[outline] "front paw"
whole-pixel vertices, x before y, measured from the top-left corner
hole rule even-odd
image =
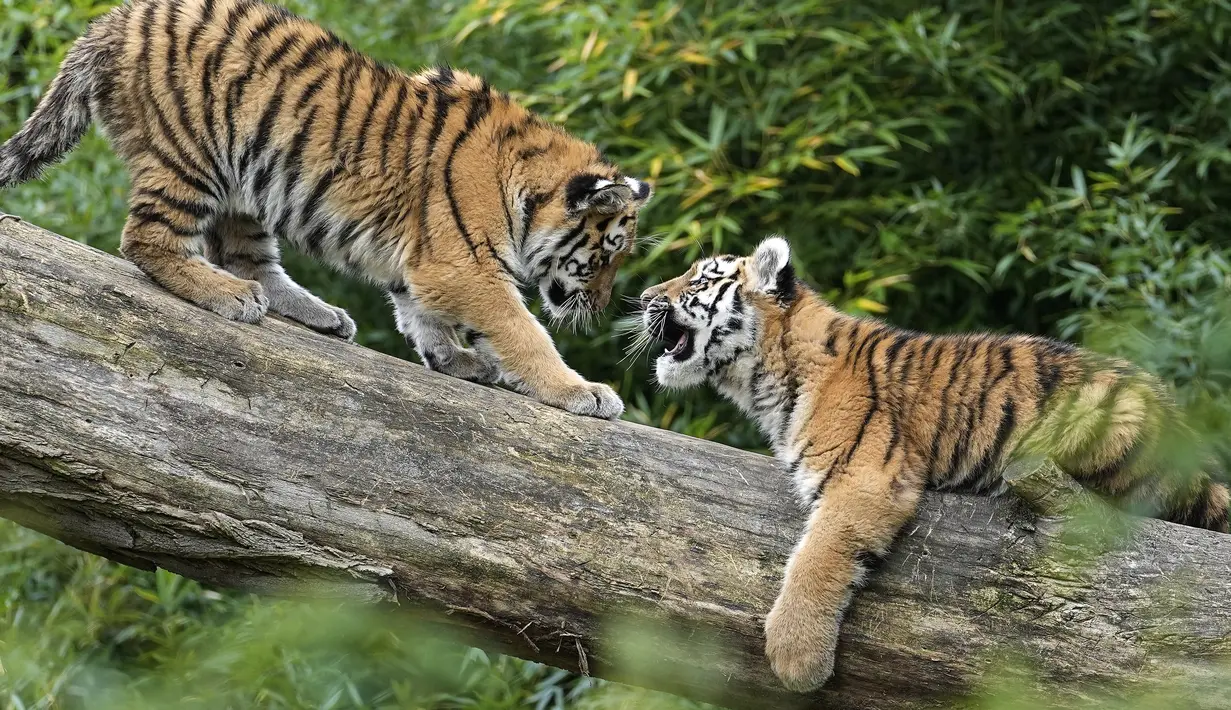
[[[346,310],[334,306],[330,306],[337,318],[337,324],[332,328],[324,332],[335,336],[352,343],[357,330],[357,326]]]
[[[623,412],[624,405],[617,393],[610,387],[601,383],[583,382],[580,384],[565,388],[552,395],[539,398],[545,403],[579,415],[608,419],[618,418]]]
[[[766,654],[774,672],[786,688],[795,692],[806,692],[821,687],[833,674],[838,625],[835,614],[799,598],[781,595],[766,619]]]
[[[232,320],[248,323],[257,323],[265,316],[269,303],[259,282],[240,279],[228,276],[223,283],[223,288],[217,293],[212,293],[195,300],[199,305]]]

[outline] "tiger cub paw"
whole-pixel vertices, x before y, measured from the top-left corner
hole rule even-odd
[[[255,281],[232,278],[227,278],[221,292],[201,299],[198,304],[207,309],[232,320],[248,323],[258,323],[268,311],[268,302],[262,286]]]
[[[780,595],[766,619],[766,653],[773,671],[787,689],[796,692],[807,692],[822,686],[833,674],[838,625],[834,614],[814,604]]]
[[[544,403],[560,408],[575,414],[606,419],[616,419],[623,413],[624,405],[618,394],[610,387],[602,383],[583,382],[579,384],[565,388],[553,396],[539,397]]]
[[[337,321],[335,326],[323,332],[325,332],[349,342],[353,341],[355,335],[357,331],[357,326],[346,310],[333,306],[329,306],[334,312]]]
[[[501,378],[501,372],[498,362],[478,350],[467,348],[454,348],[445,353],[433,353],[424,359],[430,369],[461,379],[481,384],[493,384]]]

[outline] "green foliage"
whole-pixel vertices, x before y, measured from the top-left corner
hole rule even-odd
[[[547,116],[598,142],[631,173],[654,179],[658,195],[641,224],[662,239],[626,267],[616,287],[626,296],[677,272],[702,252],[747,250],[765,233],[778,230],[792,239],[801,273],[842,308],[925,330],[991,329],[1049,333],[1133,357],[1176,384],[1199,427],[1222,443],[1231,424],[1231,298],[1231,217],[1231,66],[1226,58],[1231,6],[1226,0],[1038,0],[1029,3],[788,0],[779,4],[724,0],[578,4],[559,0],[295,1],[291,7],[334,28],[362,50],[407,68],[445,60],[483,74]],[[331,624],[315,626],[307,607],[209,591],[164,573],[153,575],[118,567],[4,526],[0,562],[0,704],[13,707],[92,706],[101,697],[130,708],[191,695],[200,706],[351,707],[422,705],[646,707],[648,697],[616,686],[594,686],[537,666],[439,646],[407,627],[365,636]],[[0,194],[4,210],[103,249],[117,249],[128,179],[100,136],[93,134],[42,181]],[[622,362],[624,343],[604,321],[591,334],[558,334],[564,356],[584,374],[616,384],[629,406],[627,418],[753,449],[764,444],[733,409],[706,392],[664,393],[653,387],[646,361]],[[10,136],[27,116],[85,23],[114,4],[89,0],[0,0],[0,138]],[[289,268],[303,284],[355,315],[363,344],[410,358],[380,294],[289,253]]]

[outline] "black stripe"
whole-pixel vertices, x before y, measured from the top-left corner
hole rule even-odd
[[[330,145],[330,152],[337,156],[339,152],[339,146],[344,126],[349,116],[351,108],[351,101],[357,84],[362,79],[364,66],[359,59],[352,55],[348,55],[339,74],[339,81],[336,105],[338,109]]]
[[[240,76],[229,82],[225,93],[224,122],[227,134],[226,151],[226,156],[229,164],[235,169],[237,126],[235,120],[235,110],[238,105],[245,85],[251,80],[255,67],[256,58],[252,58],[249,62],[244,72]]]
[[[129,213],[130,219],[134,219],[138,227],[146,224],[155,223],[163,226],[175,235],[186,238],[193,238],[201,236],[202,232],[198,230],[187,229],[177,225],[157,209],[153,203],[140,202],[133,205]]]
[[[435,72],[429,75],[428,80],[430,83],[439,89],[448,89],[454,82],[455,78],[453,69],[449,65],[445,64],[437,66]]]
[[[249,57],[249,61],[240,77],[234,81],[228,90],[228,125],[231,126],[231,112],[234,105],[241,104],[247,87],[255,77],[258,63],[259,46],[267,39],[269,31],[284,21],[285,17],[277,13],[267,16],[247,34],[248,45],[243,49]],[[228,145],[233,146],[233,135]],[[234,92],[234,100],[229,98]]]
[[[460,147],[469,137],[480,122],[491,112],[491,98],[489,93],[483,92],[472,97],[467,112],[466,120],[463,129],[455,138],[445,162],[444,171],[444,188],[456,226],[473,255],[476,255],[476,247],[464,224],[454,192],[452,174],[453,162]],[[489,251],[503,264],[503,260],[497,255],[488,234],[487,238]],[[510,274],[512,269],[506,269]]]
[[[831,321],[827,328],[828,336],[825,343],[824,348],[827,354],[833,356],[837,354],[836,347],[835,349],[837,334],[832,321]]]
[[[509,280],[515,280],[513,268],[497,253],[489,238],[486,242],[487,249],[492,257],[497,261],[500,268],[504,275],[508,277]]]
[[[852,368],[856,367],[859,360],[862,356],[864,350],[870,343],[874,345],[880,338],[885,329],[882,327],[875,327],[867,332],[859,333],[856,337],[862,338],[861,342],[850,360]]]
[[[210,146],[216,153],[220,146],[219,140],[214,126],[215,122],[216,101],[214,94],[214,86],[211,80],[216,71],[214,64],[214,55],[208,55],[204,63],[204,67],[202,72],[200,89],[202,97],[202,106],[205,129],[210,142]]]
[[[307,226],[315,217],[324,196],[338,175],[342,172],[342,168],[335,166],[324,173],[317,181],[312,192],[304,204],[299,222],[300,226]]]
[[[1037,348],[1035,352],[1036,358],[1036,375],[1040,392],[1039,405],[1040,411],[1051,398],[1058,384],[1062,374],[1059,366],[1045,354],[1042,348]]]
[[[285,76],[275,88],[270,100],[258,121],[256,129],[250,141],[247,145],[238,164],[238,172],[242,183],[242,178],[252,160],[260,158],[271,138],[275,122],[281,111],[284,95]]]
[[[239,25],[256,6],[255,2],[241,2],[231,9],[226,18],[222,34],[223,39],[205,61],[205,70],[202,75],[202,86],[203,102],[206,108],[205,124],[216,152],[221,148],[220,140],[214,128],[218,96],[214,97],[214,88],[211,78],[219,74],[225,53],[238,36]],[[222,94],[221,98],[225,101],[230,92]]]
[[[196,166],[180,144],[175,138],[171,127],[159,109],[155,106],[153,110],[157,125],[161,132],[164,140],[175,155],[171,162],[177,166],[177,172],[182,176],[192,176],[194,180],[192,184],[216,199],[221,199],[224,192],[217,178],[202,171]],[[153,150],[152,141],[146,150]]]
[[[894,368],[900,352],[904,345],[912,339],[907,334],[895,332],[891,332],[890,335],[894,340],[885,352],[885,363],[886,373],[892,378]]]
[[[299,40],[301,36],[297,33],[293,33],[283,39],[281,43],[277,46],[263,62],[263,69],[268,69],[272,67],[284,58]]]
[[[853,443],[849,448],[843,458],[845,463],[849,464],[861,444],[868,425],[879,409],[880,399],[873,360],[876,348],[885,335],[884,328],[875,331],[865,339],[864,345],[868,345],[866,366],[868,380],[870,404]],[[861,345],[859,352],[863,351],[863,345]]]
[[[922,367],[926,361],[929,353],[931,352],[932,348],[938,344],[938,338],[934,337],[926,337],[924,345],[919,354],[918,359]],[[934,374],[935,366],[933,365],[928,371],[928,375]]]
[[[397,96],[393,107],[387,116],[381,141],[380,162],[380,169],[382,174],[388,170],[388,156],[389,148],[399,123],[401,114],[408,92],[407,84],[401,80]]]
[[[521,228],[521,232],[519,238],[519,243],[522,244],[528,239],[534,218],[539,208],[547,199],[546,195],[539,193],[533,193],[526,196],[522,201],[523,211]]]
[[[457,102],[457,98],[436,90],[434,94],[434,112],[432,124],[428,134],[420,177],[420,243],[427,247],[431,241],[428,229],[428,213],[430,192],[432,183],[431,178],[431,162],[438,141],[444,127],[444,122],[452,105]],[[474,252],[474,245],[470,244],[471,251]]]
[[[271,156],[269,160],[264,161],[254,175],[252,182],[252,190],[259,203],[258,212],[261,221],[265,222],[269,217],[267,196],[269,191],[275,158]]]
[[[993,385],[997,383],[1002,379],[1014,373],[1015,369],[1012,360],[1013,350],[1011,345],[1007,344],[1002,344],[1000,348],[1002,364],[1002,369],[995,379]]]
[[[429,99],[429,93],[424,89],[418,87],[415,91],[416,106],[410,113],[409,118],[404,134],[403,170],[408,176],[412,169],[412,155],[417,130],[422,118],[423,112]]]
[[[500,198],[503,211],[505,217],[506,231],[506,240],[514,251],[514,253],[520,255],[521,248],[521,243],[517,241],[514,232],[514,226],[508,200],[507,183],[502,177],[498,177],[498,185]]]
[[[213,208],[209,205],[199,202],[183,200],[169,195],[162,187],[143,187],[141,191],[154,197],[160,202],[176,210],[196,219],[203,219],[214,212]]]
[[[937,465],[940,452],[941,437],[947,432],[949,415],[949,394],[959,375],[963,364],[970,354],[969,344],[964,341],[954,341],[955,356],[950,365],[948,382],[942,391],[940,416],[931,446],[928,469],[932,475],[937,477],[933,480],[941,481],[948,477],[948,469],[938,470]],[[937,348],[936,362],[939,366],[939,359],[943,352],[943,348]]]
[[[551,251],[558,251],[568,246],[566,256],[570,256],[575,252],[579,245],[584,239],[584,234],[586,225],[583,219],[577,226],[558,239],[555,246]]]
[[[910,386],[910,375],[914,367],[919,350],[912,347],[907,353],[905,361],[898,379],[899,384],[904,387]],[[912,344],[920,340],[919,336],[915,336],[911,338]]]
[[[974,344],[974,356],[978,355],[981,346],[985,346],[983,352],[985,359],[985,367],[976,386],[980,391],[978,407],[971,407],[965,404],[965,393],[969,391],[974,371],[974,367],[967,368],[962,384],[959,388],[959,399],[966,411],[959,434],[965,434],[959,437],[951,457],[951,468],[955,471],[961,471],[963,461],[969,453],[969,448],[974,436],[974,430],[983,420],[983,415],[990,386],[988,382],[991,376],[994,361],[991,343],[981,339]]]
[[[192,121],[189,115],[188,103],[182,83],[177,76],[178,71],[178,32],[177,27],[180,22],[180,4],[172,3],[168,9],[166,33],[168,46],[165,59],[166,65],[164,75],[164,80],[175,104],[179,124],[202,161],[209,164],[209,176],[216,179],[221,175],[220,167],[211,151],[205,148],[200,135],[194,130]]]
[[[283,162],[284,180],[282,206],[283,212],[277,216],[273,229],[275,235],[284,236],[291,217],[294,212],[294,206],[292,200],[293,191],[300,181],[302,170],[303,154],[318,114],[319,107],[313,107],[289,147]]]
[[[242,261],[254,266],[260,267],[278,263],[278,259],[267,255],[257,256],[252,256],[247,254],[227,253],[227,261],[233,263],[236,261]]]
[[[356,240],[361,232],[365,230],[369,225],[364,220],[358,220],[351,223],[349,229],[343,229],[339,231],[337,242],[335,246],[335,251],[340,253],[346,250],[352,242]]]
[[[998,424],[996,438],[992,446],[986,451],[973,469],[972,479],[977,483],[984,479],[993,468],[999,466],[1003,451],[1016,423],[1016,417],[1015,406],[1011,397],[1007,394],[1002,406],[1000,420]]]
[[[354,148],[353,159],[357,166],[362,163],[369,130],[376,110],[388,90],[389,77],[381,67],[375,67],[373,81],[373,89],[370,102],[366,109],[358,130],[358,138]]]
[[[707,307],[707,311],[711,316],[716,315],[719,307],[722,300],[730,290],[736,286],[736,282],[732,279],[721,284],[715,297],[712,304]]]
[[[886,378],[890,393],[895,393],[893,388],[898,379],[893,375],[896,362],[902,348],[913,339],[910,335],[903,333],[893,333],[894,341],[886,351],[885,355],[886,361]],[[901,437],[900,422],[901,411],[899,406],[891,406],[888,413],[891,432],[883,463],[888,464]],[[900,398],[900,388],[896,395]]]
[[[153,135],[148,124],[142,127],[151,151],[164,162],[176,166],[171,170],[188,182],[188,178],[192,178],[194,187],[200,185],[206,189],[200,190],[216,198],[220,197],[221,191],[205,185],[214,182],[191,167],[193,162],[186,154],[178,142],[157,101],[143,102],[143,110],[148,110],[152,112],[164,140],[176,155],[178,160],[162,154],[154,144]],[[150,63],[150,56],[152,33],[156,5],[150,4],[146,9],[141,28],[141,49],[139,53],[136,77],[139,92],[148,96],[157,96],[150,81],[151,68]]]
[[[416,103],[409,120],[405,131],[403,161],[403,171],[407,178],[413,181],[415,164],[414,155],[415,146],[420,126],[424,124],[423,118],[432,94],[425,86],[419,86],[414,89]],[[418,264],[421,258],[422,248],[426,240],[422,230],[416,239],[412,240],[407,247],[407,261],[413,266]],[[419,166],[420,174],[419,179],[423,181],[428,168],[426,162],[421,162]],[[420,223],[424,222],[421,217]]]
[[[247,34],[249,42],[264,40],[272,29],[285,22],[286,16],[278,13],[274,13],[267,16]],[[249,52],[250,55],[255,55],[256,51],[250,47]],[[274,7],[267,5],[266,8]]]
[[[319,38],[309,43],[299,58],[289,71],[292,73],[297,74],[310,68],[325,50],[337,47],[341,45],[335,36],[327,35]]]
[[[304,239],[304,248],[310,255],[319,255],[321,244],[327,232],[327,226],[324,222],[316,226]]]
[[[312,99],[324,88],[329,72],[326,71],[308,84],[297,101],[294,110],[294,115],[296,118]],[[314,107],[314,114],[319,107]]]
[[[201,193],[209,196],[216,200],[221,200],[222,195],[216,191],[215,187],[192,174],[188,169],[171,156],[167,155],[163,150],[151,142],[144,149],[157,159],[163,168],[174,174],[177,179]]]
[[[193,27],[188,34],[185,48],[185,57],[190,60],[192,55],[193,50],[203,31],[213,18],[216,0],[205,0],[201,16],[198,21]]]

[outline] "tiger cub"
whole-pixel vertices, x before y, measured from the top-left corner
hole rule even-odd
[[[398,326],[429,368],[485,384],[499,380],[544,402],[579,414],[616,418],[624,406],[612,388],[587,381],[563,362],[547,332],[524,305],[518,286],[534,282],[554,318],[601,310],[608,304],[617,268],[633,249],[638,213],[652,195],[648,183],[622,175],[595,147],[545,122],[478,77],[443,67],[411,75],[360,55],[331,33],[276,6],[253,0],[132,0],[93,22],[67,55],[60,72],[28,121],[0,150],[0,189],[31,178],[75,146],[92,121],[97,121],[131,171],[130,213],[122,234],[121,253],[174,294],[233,320],[258,322],[268,309],[317,330],[350,340],[356,327],[345,311],[325,303],[291,280],[279,264],[278,237],[342,270],[364,277],[388,292]]]
[[[663,386],[681,388],[710,383],[754,418],[780,458],[789,465],[811,516],[786,568],[782,590],[766,621],[767,655],[775,672],[789,689],[804,691],[820,686],[831,676],[841,616],[866,573],[865,559],[884,556],[901,526],[913,516],[925,485],[999,492],[1005,487],[1000,476],[1009,463],[1046,451],[1060,468],[1112,501],[1178,522],[1225,531],[1228,526],[1228,490],[1201,471],[1185,477],[1165,476],[1159,463],[1159,432],[1175,421],[1175,406],[1161,383],[1127,363],[1039,337],[985,335],[932,336],[895,329],[879,321],[846,316],[796,280],[787,241],[774,236],[762,242],[751,257],[718,256],[697,261],[684,275],[647,290],[641,295],[643,332],[666,342],[670,348],[656,360],[656,377]]]

